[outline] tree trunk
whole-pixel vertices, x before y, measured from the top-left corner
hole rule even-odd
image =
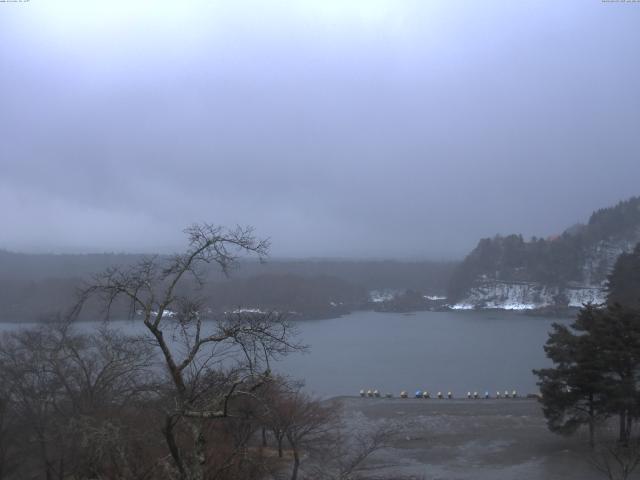
[[[205,449],[206,445],[206,440],[202,428],[202,423],[196,420],[196,423],[192,425],[192,430],[194,438],[194,457],[193,470],[190,476],[190,480],[204,480],[204,476],[206,459],[206,453]]]
[[[42,432],[43,431],[39,431],[38,436],[40,448],[43,464],[45,471],[45,476],[46,480],[53,480],[53,475],[51,463],[48,459],[47,447],[46,446],[46,441]]]
[[[58,478],[60,480],[64,480],[65,476],[64,469],[64,457],[61,457],[59,461],[59,465]]]
[[[627,419],[627,411],[623,409],[620,411],[619,418],[620,422],[619,423],[619,443],[625,447],[628,443]]]
[[[593,449],[595,445],[594,435],[595,437],[595,416],[594,401],[593,396],[591,393],[589,396],[589,446]]]
[[[282,436],[278,436],[277,440],[278,444],[278,454],[279,458],[283,458],[283,440]]]
[[[165,420],[165,425],[162,431],[165,437],[166,442],[172,457],[179,471],[181,479],[186,479],[187,477],[184,464],[182,460],[181,452],[180,451],[175,440],[173,429],[174,425],[172,417],[168,415]]]
[[[267,442],[266,427],[263,426],[261,431],[262,435],[262,445],[263,447],[267,447]]]
[[[292,448],[294,460],[293,469],[292,473],[291,480],[297,480],[298,470],[299,470],[300,460],[298,451],[296,447]]]

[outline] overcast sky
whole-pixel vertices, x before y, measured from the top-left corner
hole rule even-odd
[[[608,3],[597,0],[408,1],[394,0],[225,1],[92,1],[32,0],[27,3],[0,3],[0,248],[22,251],[143,251],[173,249],[182,246],[182,228],[193,222],[253,225],[261,236],[272,237],[274,256],[342,256],[416,258],[452,258],[464,255],[480,237],[515,232],[526,235],[551,235],[578,221],[586,221],[591,211],[640,193],[640,3]]]

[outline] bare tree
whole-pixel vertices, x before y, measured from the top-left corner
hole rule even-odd
[[[268,430],[274,438],[276,445],[279,459],[284,457],[284,443],[286,435],[286,431],[290,423],[290,413],[286,401],[286,397],[295,391],[298,386],[288,381],[284,378],[278,376],[273,378],[262,390],[260,407],[259,412],[259,420],[263,429],[262,436],[262,442],[263,446],[267,446],[267,438],[264,430]]]
[[[0,381],[9,393],[6,401],[25,436],[25,440],[29,445],[30,451],[23,447],[25,468],[31,468],[41,472],[47,480],[62,476],[61,468],[64,464],[64,459],[61,454],[64,439],[57,427],[57,414],[62,406],[63,398],[61,384],[49,367],[46,353],[50,345],[45,331],[41,329],[31,331],[15,332],[4,335],[0,347]]]
[[[337,402],[328,402],[324,403],[311,397],[302,390],[303,384],[299,382],[294,382],[282,377],[275,377],[266,387],[262,393],[259,409],[259,421],[273,436],[276,442],[279,458],[283,458],[285,439],[289,447],[293,461],[291,479],[297,480],[302,459],[305,454],[313,451],[320,445],[328,434],[339,417],[340,409]]]
[[[601,444],[595,449],[591,458],[591,463],[593,467],[604,475],[610,480],[625,480],[630,478],[640,465],[640,441],[636,440],[632,440],[626,446],[618,442],[614,442],[607,444]]]
[[[373,455],[382,450],[391,446],[393,440],[399,432],[399,428],[394,424],[383,422],[369,428],[355,430],[346,428],[343,422],[339,422],[331,432],[318,447],[313,467],[313,478],[325,480],[351,480],[361,478],[370,478],[371,471],[377,469],[368,462]]]
[[[165,418],[162,432],[179,478],[186,480],[203,480],[207,467],[207,457],[212,455],[211,446],[207,445],[207,428],[212,420],[233,417],[233,399],[244,396],[254,396],[270,373],[269,360],[299,348],[290,339],[290,329],[283,316],[275,313],[229,315],[212,322],[203,322],[202,299],[198,296],[205,284],[207,263],[217,265],[226,275],[234,265],[239,255],[253,254],[262,259],[267,254],[268,242],[255,237],[251,228],[225,229],[204,223],[186,228],[189,245],[184,253],[165,258],[156,256],[148,258],[129,268],[112,268],[99,275],[82,291],[76,314],[86,300],[97,295],[104,301],[108,315],[111,304],[123,298],[129,302],[131,312],[139,312],[141,321],[161,355],[169,379]]]
[[[5,334],[0,343],[0,383],[4,392],[3,407],[10,413],[13,430],[20,435],[13,439],[13,455],[22,457],[16,477],[43,476],[48,479],[65,478],[72,474],[79,478],[91,471],[99,471],[101,464],[89,465],[85,460],[89,446],[82,441],[87,430],[102,428],[108,423],[116,424],[122,416],[122,410],[146,394],[143,381],[149,377],[147,370],[152,355],[150,349],[105,328],[92,335],[76,333],[67,323]]]
[[[18,468],[20,461],[16,445],[18,439],[21,434],[11,400],[10,385],[0,381],[0,480],[11,478],[11,476]],[[0,362],[0,369],[2,365]]]
[[[328,405],[322,405],[320,401],[312,399],[306,394],[300,391],[296,391],[285,400],[285,404],[289,413],[290,422],[285,431],[286,438],[291,448],[293,456],[293,467],[291,476],[291,480],[297,480],[302,454],[305,446],[309,447],[324,433],[328,431],[332,421],[336,418],[337,408],[333,403]]]

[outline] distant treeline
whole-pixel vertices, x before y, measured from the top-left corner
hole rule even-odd
[[[368,300],[368,292],[377,289],[414,290],[438,295],[444,292],[455,266],[455,262],[414,261],[298,260],[271,260],[265,263],[254,261],[241,261],[228,278],[212,268],[208,273],[208,287],[200,293],[207,306],[217,313],[240,307],[253,307],[297,312],[301,317],[312,318],[343,313],[363,306]],[[144,255],[110,254],[57,255],[53,254],[23,254],[0,251],[0,321],[32,321],[50,318],[68,312],[75,301],[77,289],[95,273],[110,267],[132,265],[141,259]],[[84,311],[84,320],[100,318],[104,312],[97,306],[88,305]],[[114,305],[116,314],[125,316],[130,313],[125,304]]]
[[[605,280],[615,259],[610,257],[620,245],[637,243],[640,233],[640,197],[633,197],[612,207],[598,210],[593,213],[586,225],[578,224],[568,229],[558,236],[553,236],[546,239],[533,237],[528,242],[520,235],[497,236],[480,240],[477,246],[459,265],[452,276],[448,291],[449,297],[454,300],[461,298],[478,280],[495,280],[511,282],[538,282],[546,285],[563,286],[570,282],[584,282],[599,283]]]

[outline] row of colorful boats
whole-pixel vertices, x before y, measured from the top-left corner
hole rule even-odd
[[[516,390],[510,391],[506,390],[503,392],[497,391],[493,397],[487,390],[482,395],[476,391],[472,392],[470,391],[466,393],[466,398],[471,399],[478,399],[482,398],[487,399],[494,398],[498,399],[503,398],[518,398],[518,394]],[[360,390],[360,397],[368,397],[379,398],[383,396],[378,390],[374,389],[363,390]],[[416,398],[431,399],[433,394],[426,390],[417,390],[413,396]],[[440,399],[453,399],[455,395],[450,391],[446,393],[439,391],[432,397]],[[400,391],[400,398],[409,398],[410,394],[406,391]],[[393,398],[393,393],[385,393],[384,398]]]

